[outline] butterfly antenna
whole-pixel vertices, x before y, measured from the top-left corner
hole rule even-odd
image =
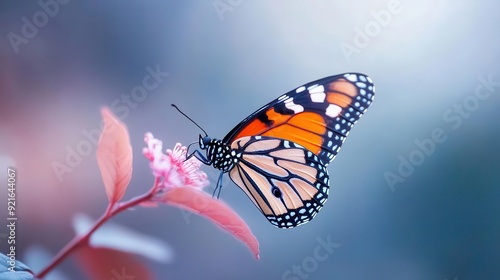
[[[172,108],[173,107],[180,113],[193,123],[204,132],[205,136],[209,136],[208,135],[204,129],[188,116],[179,109],[175,104],[171,104]]]

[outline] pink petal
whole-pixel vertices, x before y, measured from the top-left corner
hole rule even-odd
[[[184,187],[180,187],[167,192],[161,199],[162,202],[180,207],[205,217],[209,219],[222,228],[230,233],[245,244],[251,251],[258,260],[259,258],[259,245],[257,240],[243,220],[228,206],[221,201],[213,198],[204,192],[190,188]]]
[[[97,159],[101,172],[107,195],[110,202],[112,204],[120,200],[123,196],[130,181],[132,173],[132,150],[127,129],[125,125],[115,117],[111,111],[106,107],[101,110],[105,126],[99,140],[97,151]]]

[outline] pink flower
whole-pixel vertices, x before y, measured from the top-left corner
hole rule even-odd
[[[162,150],[162,141],[157,139],[150,133],[145,133],[145,140],[147,147],[143,148],[143,154],[150,162],[150,166],[155,177],[159,179],[157,190],[160,194],[173,189],[181,187],[186,187],[201,190],[209,184],[207,176],[204,172],[199,170],[201,163],[194,156],[187,160],[186,159],[187,148],[179,143],[176,144],[173,150],[167,149],[165,155]]]

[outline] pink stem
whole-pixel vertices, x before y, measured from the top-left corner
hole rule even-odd
[[[109,204],[107,209],[105,213],[98,219],[87,233],[83,235],[78,235],[73,238],[52,260],[46,268],[36,275],[37,278],[42,278],[53,269],[63,261],[66,257],[72,253],[77,249],[82,246],[88,243],[91,235],[101,226],[112,217],[125,210],[135,206],[143,202],[150,200],[153,196],[158,184],[159,180],[160,179],[156,178],[154,184],[150,191],[140,196],[133,198],[128,201],[116,204],[115,203]]]

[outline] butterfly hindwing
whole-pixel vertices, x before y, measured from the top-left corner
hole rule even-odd
[[[329,178],[326,166],[314,153],[291,141],[263,136],[246,137],[234,140],[231,148],[241,151],[241,156],[238,163],[229,173],[231,178],[247,195],[273,225],[283,228],[291,228],[311,220],[321,208],[328,197],[329,183]]]
[[[229,144],[237,139],[247,136],[254,136],[258,135],[288,140],[304,147],[319,157],[325,165],[332,161],[349,132],[353,124],[357,121],[370,105],[374,96],[374,85],[368,76],[356,73],[348,73],[328,77],[303,85],[279,97],[261,108],[245,119],[230,132],[222,141]]]

